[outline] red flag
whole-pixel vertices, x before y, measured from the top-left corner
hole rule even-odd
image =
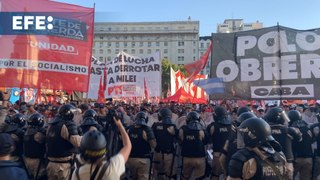
[[[149,97],[148,91],[146,83],[146,79],[144,77],[144,95],[147,100]]]
[[[99,87],[98,96],[97,102],[100,103],[105,103],[105,100],[104,91],[105,93],[104,89],[104,85],[102,81],[102,75],[100,78],[100,83]]]
[[[202,55],[199,60],[198,60],[193,63],[188,64],[184,65],[185,70],[187,71],[188,75],[187,81],[189,82],[193,81],[196,75],[202,70],[203,70],[206,65],[208,61],[208,58],[212,48],[212,42],[211,42],[209,47],[205,53],[205,54]]]

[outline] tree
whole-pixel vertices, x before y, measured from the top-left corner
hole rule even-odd
[[[162,76],[161,74],[162,81],[162,97],[166,97],[168,89],[168,85],[169,86],[171,82],[170,81],[170,67],[172,67],[175,71],[179,70],[184,74],[186,74],[186,72],[183,66],[175,64],[171,64],[169,60],[167,59],[162,59]]]

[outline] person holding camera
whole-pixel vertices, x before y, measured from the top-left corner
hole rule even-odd
[[[116,179],[120,179],[120,177],[125,171],[125,164],[128,159],[130,152],[132,147],[130,139],[123,126],[120,120],[119,120],[114,117],[113,120],[115,125],[118,129],[120,133],[123,142],[123,146],[121,150],[114,156],[108,161],[106,161],[106,152],[107,152],[106,148],[107,142],[103,134],[96,130],[86,132],[81,140],[80,149],[81,158],[85,161],[85,164],[81,166],[75,170],[72,176],[72,180],[101,179],[109,179],[111,180]]]

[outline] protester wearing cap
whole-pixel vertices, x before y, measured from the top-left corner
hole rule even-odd
[[[28,180],[28,177],[26,171],[22,168],[20,164],[16,162],[10,160],[11,158],[10,154],[13,152],[14,148],[14,142],[10,135],[5,133],[0,133],[0,171],[1,179],[11,179]]]

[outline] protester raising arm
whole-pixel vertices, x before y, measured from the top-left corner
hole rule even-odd
[[[117,120],[114,116],[114,121],[119,130],[119,132],[120,132],[123,143],[123,147],[120,151],[119,153],[124,157],[126,163],[126,161],[127,161],[131,151],[132,146],[131,143],[130,139],[121,122],[121,120]]]

